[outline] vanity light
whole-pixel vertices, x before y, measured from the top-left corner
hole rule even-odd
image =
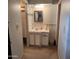
[[[35,8],[43,8],[44,6],[44,4],[37,4],[36,3]]]

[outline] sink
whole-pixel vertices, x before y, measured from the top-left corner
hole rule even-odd
[[[49,30],[43,29],[32,29],[28,32],[49,32]]]

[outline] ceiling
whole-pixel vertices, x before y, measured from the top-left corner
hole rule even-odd
[[[29,4],[46,4],[50,3],[54,4],[58,3],[59,0],[27,0]]]

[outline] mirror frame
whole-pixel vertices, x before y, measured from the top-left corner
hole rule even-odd
[[[43,22],[43,12],[41,11],[34,11],[34,22]]]

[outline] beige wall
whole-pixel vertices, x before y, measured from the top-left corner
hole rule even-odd
[[[25,12],[21,12],[21,16],[22,24],[22,28],[23,32],[22,30],[23,36],[23,37],[27,37],[27,31],[26,24],[27,26],[26,21],[26,13]]]
[[[23,0],[20,0],[20,11],[22,24],[22,30],[23,38],[26,38],[27,36],[27,29],[28,31],[27,26],[27,18],[26,11],[25,10],[26,6],[23,2]]]
[[[29,19],[31,17],[33,21],[34,19],[34,11],[43,11],[43,20],[44,22],[42,23],[47,24],[56,24],[57,22],[57,15],[58,9],[58,5],[56,4],[52,5],[54,4],[44,4],[43,7],[38,7],[35,5],[34,5],[31,4],[27,6],[27,11],[29,15],[28,16]],[[30,19],[29,21],[31,22]],[[38,6],[39,6],[39,5],[38,4]],[[33,15],[30,15],[31,14]]]
[[[44,4],[42,8],[42,6],[40,7],[39,7],[35,5],[30,4],[30,5],[27,6],[28,18],[29,31],[31,29],[33,24],[34,24],[34,11],[43,11],[43,22],[42,26],[46,24],[48,24],[50,29],[50,42],[52,43],[54,38],[55,40],[56,38],[56,34],[57,28],[56,30],[57,26],[57,17],[58,9],[58,5],[56,4]],[[37,25],[38,25],[38,24],[37,23]],[[40,26],[41,26],[41,25],[40,24]]]

